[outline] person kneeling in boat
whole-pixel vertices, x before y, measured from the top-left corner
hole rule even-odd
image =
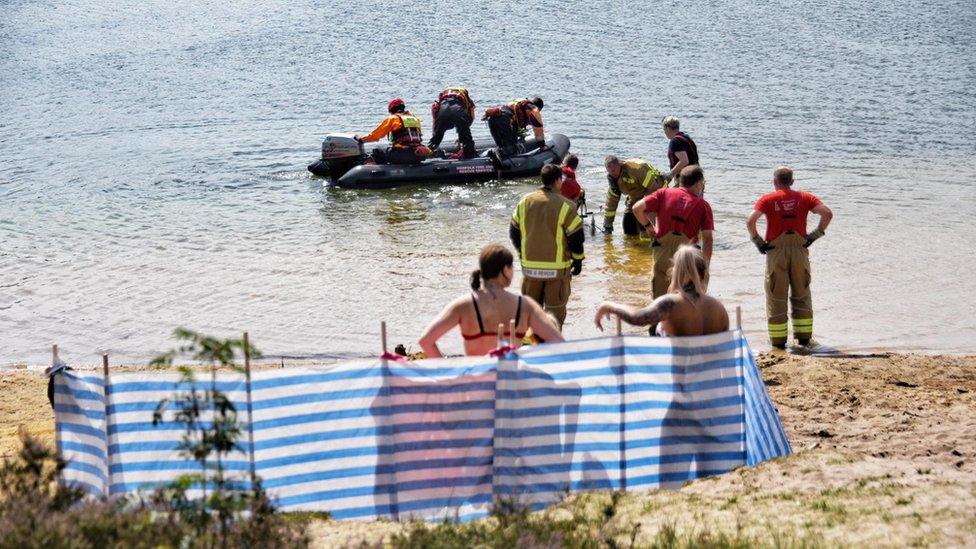
[[[439,315],[424,331],[419,340],[419,344],[428,358],[442,357],[436,341],[456,326],[460,327],[466,355],[484,355],[496,349],[499,335],[495,330],[500,323],[505,327],[502,336],[510,343],[523,338],[528,329],[546,342],[563,342],[562,334],[539,305],[533,299],[507,291],[514,277],[513,264],[514,256],[506,247],[499,245],[489,245],[482,250],[479,259],[479,269],[472,272],[470,277],[471,293],[455,300],[446,306]],[[510,321],[514,321],[515,335],[509,333]]]
[[[455,129],[461,146],[452,158],[459,159],[468,159],[476,156],[476,150],[470,127],[474,121],[475,106],[466,88],[456,87],[443,90],[436,101],[432,104],[433,134],[428,143],[428,148],[435,152],[440,145],[447,129]]]
[[[605,301],[596,310],[595,325],[603,331],[602,321],[615,314],[629,324],[637,326],[649,326],[652,335],[671,336],[691,336],[704,335],[727,331],[729,327],[729,319],[725,307],[716,299],[706,294],[706,283],[708,276],[708,265],[702,251],[690,245],[682,245],[672,258],[673,270],[669,292],[653,301],[651,305],[642,309]]]
[[[487,108],[481,119],[488,122],[489,130],[497,147],[493,152],[496,160],[505,157],[522,153],[526,151],[524,139],[526,127],[531,127],[537,142],[542,149],[545,145],[544,123],[541,111],[544,106],[543,100],[539,97],[531,99],[519,99],[504,105]]]
[[[354,138],[361,142],[375,142],[387,136],[391,143],[390,147],[384,150],[380,148],[374,150],[373,157],[377,164],[416,164],[421,162],[430,154],[430,150],[423,144],[421,125],[420,119],[406,110],[404,102],[401,98],[395,98],[388,103],[388,110],[389,114],[374,130],[364,137],[355,134]]]

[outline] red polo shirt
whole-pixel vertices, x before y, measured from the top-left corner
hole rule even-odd
[[[772,192],[762,196],[755,205],[754,209],[765,214],[767,223],[765,239],[770,242],[786,231],[794,231],[802,237],[807,237],[806,225],[808,212],[822,203],[814,194],[784,189]]]
[[[676,188],[661,188],[643,199],[646,205],[646,210],[657,214],[657,231],[654,239],[659,239],[665,235],[674,232],[680,232],[693,241],[697,240],[699,232],[705,230],[710,231],[714,230],[713,214],[710,206],[706,200],[694,194],[688,189],[684,187]]]

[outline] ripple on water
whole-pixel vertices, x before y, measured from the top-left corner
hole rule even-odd
[[[67,3],[8,1],[0,37],[1,104],[5,106],[0,138],[0,363],[44,363],[49,343],[58,341],[70,359],[94,361],[103,349],[125,361],[141,361],[170,346],[169,333],[178,324],[227,336],[248,328],[262,349],[272,355],[327,357],[376,354],[380,319],[391,322],[391,340],[410,342],[447,300],[463,293],[479,247],[488,242],[506,243],[510,210],[536,184],[524,181],[357,192],[328,186],[305,171],[326,131],[368,131],[397,94],[426,119],[429,102],[443,84],[466,83],[481,108],[522,94],[545,96],[547,127],[571,135],[590,209],[597,210],[606,190],[602,159],[608,153],[665,163],[660,117],[675,112],[700,145],[717,226],[711,290],[731,306],[743,305],[749,337],[761,344],[764,318],[763,263],[744,234],[744,220],[777,164],[793,164],[801,186],[823,197],[837,214],[827,237],[811,248],[818,335],[835,348],[972,351],[975,281],[963,274],[976,267],[963,242],[976,215],[973,199],[976,95],[972,83],[976,14],[968,3],[948,0],[907,5],[829,1],[676,5],[652,12],[639,5],[600,0],[559,10],[560,25],[544,26],[512,17],[505,3],[451,4],[452,17],[430,19],[428,5],[403,5],[395,21],[373,16],[385,6],[371,0],[351,11],[340,3],[231,5],[208,1],[179,6],[153,0],[119,10],[85,0]],[[574,280],[567,335],[593,336],[589,312],[606,297],[639,305],[649,300],[649,252],[618,233],[588,236],[584,276]],[[697,24],[681,43],[660,40],[656,29],[680,27],[691,19]],[[384,64],[370,62],[406,48],[425,53]],[[309,18],[331,22],[328,32],[309,31]],[[528,37],[548,48],[510,48]],[[503,27],[468,22],[506,20]],[[488,136],[480,121],[475,135]]]

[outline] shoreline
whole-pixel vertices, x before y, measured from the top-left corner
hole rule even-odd
[[[887,347],[866,347],[854,349],[838,349],[822,346],[809,352],[801,352],[790,349],[783,351],[771,349],[768,344],[761,347],[752,347],[754,356],[767,355],[789,357],[804,357],[828,359],[861,359],[903,357],[936,358],[940,357],[953,358],[976,358],[976,351],[964,350],[949,352],[938,350],[914,349],[903,350]],[[326,357],[290,357],[286,355],[273,355],[251,360],[252,366],[259,368],[305,367],[330,365],[342,361],[354,361],[380,358],[380,353],[366,355]],[[49,363],[15,362],[0,363],[0,375],[11,372],[34,372],[43,374]],[[125,361],[118,363],[110,363],[110,371],[136,371],[165,369],[158,367],[150,366],[147,361]],[[93,354],[90,362],[76,362],[64,361],[73,369],[85,372],[102,371],[101,355]],[[174,361],[173,366],[204,366],[198,363]],[[629,333],[625,328],[624,335],[647,335],[644,331]],[[607,334],[599,334],[595,337]]]

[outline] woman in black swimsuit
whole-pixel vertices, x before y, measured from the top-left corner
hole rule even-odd
[[[547,342],[563,341],[561,334],[539,305],[530,298],[508,291],[514,276],[512,253],[502,245],[489,245],[482,250],[479,259],[479,269],[471,272],[471,293],[457,299],[445,307],[439,316],[426,328],[419,341],[427,357],[431,358],[443,356],[436,343],[441,337],[456,326],[460,327],[466,355],[484,355],[496,349],[499,334],[496,327],[500,324],[504,325],[502,337],[511,344],[522,339],[529,328],[542,339]],[[514,321],[515,329],[514,337],[509,331],[510,321]]]

